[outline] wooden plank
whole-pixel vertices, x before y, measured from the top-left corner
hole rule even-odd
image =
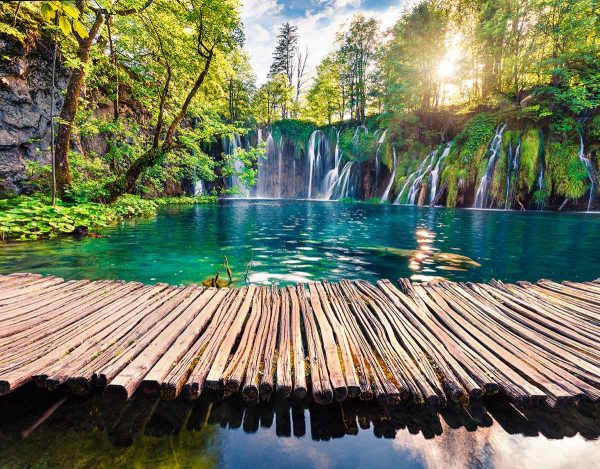
[[[326,284],[325,287],[331,290],[330,297],[334,297],[339,299],[334,310],[338,316],[339,321],[343,324],[348,334],[349,342],[357,367],[361,389],[360,400],[370,400],[376,396],[379,400],[387,401],[389,396],[399,396],[398,388],[387,376],[381,365],[368,340],[363,333],[357,317],[361,314],[356,312],[363,306],[345,295],[344,288],[340,285]]]
[[[85,341],[58,363],[44,372],[46,387],[51,391],[74,377],[79,377],[82,370],[97,357],[103,353],[111,342],[115,342],[124,335],[144,318],[148,312],[142,306],[151,299],[158,304],[156,296],[167,291],[167,285],[163,284],[145,288],[137,294],[135,300],[125,305],[118,303],[112,305],[112,307],[122,309],[123,314],[120,319],[112,321],[110,325]],[[92,377],[94,373],[89,373],[88,380]]]
[[[292,363],[293,359],[293,354],[291,344],[291,300],[287,288],[283,288],[279,291],[281,298],[281,311],[278,330],[277,353],[276,388],[278,394],[286,398],[290,396],[293,387],[292,374],[293,367]]]
[[[348,391],[348,397],[355,398],[360,396],[361,392],[361,387],[348,341],[347,333],[338,320],[333,310],[334,305],[333,300],[327,293],[323,284],[319,283],[309,284],[309,288],[315,289],[321,302],[322,308],[326,318],[332,329],[339,352],[339,360],[341,363]]]
[[[224,366],[229,355],[230,349],[225,352],[221,349],[222,343],[226,340],[226,336],[231,334],[232,325],[240,316],[239,312],[243,303],[246,304],[246,314],[250,306],[251,299],[246,301],[249,291],[249,287],[245,287],[240,289],[232,290],[232,294],[223,303],[211,324],[202,338],[202,345],[201,354],[183,389],[187,396],[191,398],[198,398],[205,384],[207,377],[216,358],[219,353],[227,353],[227,357],[221,357],[219,367]],[[217,378],[216,385],[218,386],[221,375]],[[256,287],[252,287],[252,297]]]
[[[238,347],[229,364],[223,373],[224,379],[224,392],[227,396],[237,392],[245,379],[248,387],[243,395],[244,399],[249,400],[255,400],[258,396],[258,359],[254,358],[262,352],[260,335],[257,331],[261,323],[263,299],[265,288],[259,286],[252,300],[252,306],[249,315],[248,320]]]
[[[377,367],[370,367],[375,376],[379,374],[379,370],[383,371],[383,376],[379,376],[374,384],[378,400],[385,404],[396,404],[401,400],[409,397],[409,387],[404,378],[404,373],[398,369],[393,356],[390,356],[390,351],[382,331],[373,320],[373,314],[366,299],[362,296],[353,283],[346,281],[341,281],[340,286],[351,309],[363,335],[378,365]]]
[[[338,285],[333,285],[328,283],[324,283],[324,288],[329,299],[332,313],[335,317],[337,324],[334,328],[336,334],[343,334],[342,341],[347,344],[349,357],[344,358],[346,371],[346,364],[349,360],[356,375],[358,391],[353,391],[351,385],[349,385],[349,397],[358,397],[362,400],[369,400],[373,398],[373,390],[370,383],[369,368],[375,364],[370,362],[368,356],[364,351],[366,341],[361,333],[358,326],[351,316],[351,312],[344,300],[344,296],[341,290],[338,290]],[[348,381],[352,382],[352,378]]]
[[[268,299],[266,306],[269,310],[266,334],[266,338],[263,355],[259,388],[259,393],[261,400],[269,400],[273,392],[276,357],[275,353],[277,341],[278,327],[281,305],[281,299],[276,287],[272,287],[267,294]]]
[[[337,401],[342,401],[347,397],[348,391],[338,352],[338,345],[335,340],[335,336],[331,325],[328,321],[323,309],[315,283],[309,283],[309,293],[308,298],[317,327],[315,327],[314,333],[318,334],[320,332],[326,366],[335,397]]]
[[[316,319],[312,308],[306,297],[306,293],[302,285],[297,285],[296,290],[298,298],[304,326],[307,348],[307,355],[309,363],[312,393],[314,401],[320,404],[327,404],[333,402],[333,388],[331,382],[326,359],[324,355],[321,337],[318,332]]]
[[[76,347],[85,336],[80,334],[89,323],[93,322],[94,315],[100,309],[111,301],[113,297],[109,295],[103,299],[78,311],[79,318],[69,318],[69,322],[65,325],[66,329],[59,332],[57,340],[53,340],[30,350],[26,356],[4,361],[0,376],[0,394],[5,394],[31,380],[35,374],[39,373],[47,366],[57,361],[62,355],[73,347]],[[138,285],[129,285],[127,289],[119,291],[116,296],[135,290]],[[78,324],[77,320],[87,315],[87,317]],[[69,331],[65,334],[59,334],[65,330]],[[38,345],[34,341],[34,347]]]
[[[452,319],[467,331],[501,360],[526,379],[534,382],[536,387],[543,390],[548,396],[549,405],[559,404],[564,405],[573,403],[575,398],[579,398],[582,394],[580,390],[564,383],[562,387],[558,384],[563,380],[543,366],[534,366],[536,354],[529,353],[529,361],[520,358],[529,350],[517,348],[511,340],[503,335],[501,330],[490,326],[490,321],[480,322],[478,316],[474,316],[472,306],[477,301],[466,290],[461,291],[461,295],[452,294],[451,285],[441,287],[434,285],[424,287],[430,294],[441,298],[451,307],[447,312]]]
[[[388,280],[381,280],[376,284],[398,310],[397,318],[421,346],[429,358],[435,365],[440,373],[447,392],[452,400],[456,402],[467,402],[470,397],[480,397],[482,393],[481,389],[443,344],[433,335],[421,327],[419,322],[411,320],[412,311],[419,311],[419,305],[400,291]]]
[[[548,337],[570,349],[572,353],[586,360],[592,359],[598,361],[600,358],[600,353],[597,348],[597,345],[582,337],[575,332],[566,328],[560,324],[550,320],[538,314],[537,311],[526,305],[522,305],[511,296],[495,286],[482,284],[478,287],[484,290],[509,307],[505,312],[518,321],[542,335]]]
[[[551,331],[538,327],[537,323],[530,321],[518,313],[519,306],[502,297],[496,290],[487,288],[485,284],[468,284],[468,287],[479,293],[494,305],[497,309],[501,311],[503,315],[496,315],[495,318],[500,321],[513,332],[534,344],[539,353],[546,354],[551,353],[550,359],[554,359],[558,365],[596,384],[600,384],[600,369],[578,354],[576,350],[555,339],[555,335]],[[513,307],[517,308],[516,312]]]
[[[300,300],[297,291],[294,287],[287,287],[287,292],[290,298],[291,326],[291,345],[293,381],[293,396],[298,399],[304,399],[307,393],[306,374],[306,366],[305,361],[306,357],[302,338]]]
[[[493,372],[497,383],[505,393],[517,402],[531,402],[538,403],[546,401],[548,395],[526,380],[497,356],[505,353],[497,347],[492,351],[473,338],[468,331],[469,324],[454,317],[447,302],[432,290],[427,291],[423,286],[414,285],[415,292],[428,304],[436,303],[435,313],[438,318],[448,330],[466,344],[477,353],[481,361],[485,361],[489,369]],[[494,347],[489,343],[490,348]]]
[[[369,296],[373,302],[378,305],[380,321],[385,321],[390,335],[395,335],[392,343],[395,347],[397,352],[402,358],[403,362],[418,386],[425,401],[432,405],[446,405],[446,398],[442,383],[431,365],[429,357],[425,354],[424,345],[419,343],[419,337],[411,335],[412,329],[399,319],[400,313],[382,292],[367,282],[355,282],[363,293]]]
[[[425,334],[430,334],[445,347],[449,354],[459,362],[461,367],[477,385],[470,394],[474,398],[481,396],[481,390],[491,394],[498,389],[498,384],[494,374],[479,358],[476,352],[445,329],[434,314],[430,311],[429,307],[438,308],[437,304],[423,301],[415,291],[411,283],[405,279],[401,279],[399,284],[404,294],[412,299],[412,304],[407,304],[410,319],[415,327],[420,327]],[[466,377],[461,377],[463,384],[467,385]],[[452,367],[457,373],[460,369]]]
[[[530,343],[508,329],[500,322],[496,320],[494,316],[500,313],[488,302],[476,292],[458,284],[449,284],[446,289],[455,293],[456,302],[462,303],[464,313],[471,317],[471,323],[491,337],[502,341],[504,347],[511,350],[515,356],[527,359],[522,369],[526,370],[533,366],[540,373],[557,383],[571,393],[577,399],[582,393],[594,401],[600,398],[600,391],[593,387],[556,365],[554,361],[542,354]],[[463,300],[469,299],[468,303]]]
[[[96,344],[94,354],[88,362],[77,367],[69,377],[66,384],[74,394],[85,394],[91,390],[91,384],[106,385],[107,379],[103,377],[102,371],[106,369],[114,375],[124,359],[122,355],[126,352],[129,360],[132,354],[130,348],[144,339],[152,329],[160,329],[164,324],[164,319],[168,314],[179,302],[178,298],[181,288],[162,285],[167,287],[157,295],[151,298],[142,298],[132,312],[133,316],[116,334],[108,336]]]
[[[254,298],[253,307],[256,311],[257,316],[256,321],[256,326],[254,330],[254,336],[253,345],[248,357],[247,366],[247,372],[243,380],[242,393],[244,400],[249,401],[254,401],[259,397],[260,387],[260,376],[262,372],[261,366],[263,361],[263,355],[267,338],[270,310],[268,307],[268,291],[267,287],[260,287],[256,293]]]
[[[129,363],[109,382],[105,391],[105,395],[112,396],[122,400],[128,400],[141,383],[149,370],[163,355],[175,341],[179,335],[193,320],[202,308],[214,293],[195,286],[184,289],[184,300],[173,310],[172,321]]]
[[[226,331],[226,335],[222,339],[219,349],[215,356],[205,381],[205,387],[212,389],[220,389],[223,383],[223,374],[231,353],[236,342],[241,333],[253,300],[256,289],[252,284],[247,290],[243,301],[238,310],[232,310],[232,319]]]
[[[147,392],[159,392],[165,378],[172,369],[185,354],[205,329],[208,323],[211,319],[218,305],[226,295],[226,291],[220,291],[214,288],[208,288],[189,306],[188,311],[191,310],[195,317],[183,331],[178,336],[175,341],[150,370],[143,381],[144,389]],[[198,311],[194,314],[194,309]]]

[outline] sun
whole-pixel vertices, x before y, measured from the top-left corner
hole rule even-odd
[[[451,77],[454,73],[456,69],[456,66],[454,62],[451,58],[446,56],[439,64],[437,68],[437,72],[438,76],[442,79]]]

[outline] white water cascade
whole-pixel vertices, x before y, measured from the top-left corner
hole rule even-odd
[[[393,185],[395,179],[397,160],[397,154],[395,146],[393,149],[393,163],[392,172],[390,176],[390,179],[382,196],[380,200],[381,202],[385,202],[388,200],[391,189]]]
[[[594,169],[590,160],[590,159],[585,156],[585,151],[583,135],[581,131],[582,130],[578,130],[580,142],[580,149],[578,153],[578,157],[585,167],[591,184],[587,208],[587,211],[589,211],[593,200],[593,196],[595,188],[595,184]]]
[[[245,198],[249,197],[249,190],[242,183],[238,177],[237,174],[244,169],[244,165],[242,161],[234,157],[233,164],[234,173],[231,177],[229,186],[237,188],[239,194]],[[236,157],[235,156],[238,150],[242,145],[240,136],[237,134],[232,134],[229,136],[223,137],[222,142],[222,148],[226,150],[227,155]]]
[[[430,206],[434,205],[438,196],[438,188],[440,173],[443,168],[444,160],[448,155],[450,151],[452,146],[452,141],[446,144],[442,153],[438,159],[436,164],[430,175],[430,195],[429,202]]]
[[[350,161],[345,164],[338,179],[334,183],[329,196],[329,200],[337,200],[345,198],[356,198],[360,174],[359,168],[360,166],[356,162]]]
[[[505,210],[509,210],[512,208],[514,197],[513,191],[511,189],[511,183],[517,178],[519,167],[521,142],[520,138],[513,152],[513,146],[510,142],[507,158],[506,192],[505,195]]]
[[[387,132],[386,128],[381,135],[378,141],[377,146],[375,157],[375,187],[378,187],[379,183],[379,179],[381,166],[380,156],[381,148],[384,142]]]
[[[339,177],[340,172],[341,156],[339,146],[339,140],[341,129],[338,129],[336,135],[336,144],[334,150],[334,167],[330,171],[326,173],[324,181],[324,187],[325,199],[330,200],[335,184]]]
[[[498,127],[490,144],[488,151],[490,154],[486,168],[486,170],[479,183],[475,198],[474,208],[487,208],[490,188],[495,168],[500,152],[502,145],[502,138],[508,124],[503,125]]]
[[[394,204],[401,204],[403,200],[405,200],[404,203],[413,205],[415,203],[416,197],[421,188],[421,183],[424,177],[430,172],[433,167],[436,155],[438,154],[438,148],[429,153],[414,172],[408,176],[404,184],[394,202]],[[408,193],[406,200],[403,197],[408,189]]]
[[[259,159],[258,164],[258,180],[255,191],[255,196],[261,198],[267,195],[268,174],[270,155],[275,154],[275,147],[273,138],[271,132],[268,131],[265,143],[265,153],[264,158]],[[259,137],[262,138],[262,128]]]

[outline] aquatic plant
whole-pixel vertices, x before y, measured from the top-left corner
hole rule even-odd
[[[106,227],[126,218],[154,216],[157,207],[155,203],[149,200],[142,199],[138,196],[126,194],[118,199],[111,205],[105,205],[91,202],[78,204],[70,204],[59,200],[55,206],[50,204],[50,199],[42,196],[36,197],[22,196],[4,200],[0,200],[0,239],[29,240],[34,240],[42,238],[51,238],[64,234],[72,234],[78,228],[96,229]]]

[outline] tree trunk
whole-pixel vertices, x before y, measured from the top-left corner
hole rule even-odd
[[[85,77],[85,67],[89,60],[89,54],[94,41],[102,25],[104,19],[102,13],[97,13],[94,23],[91,28],[86,39],[79,40],[78,57],[82,65],[78,68],[74,69],[71,75],[61,111],[55,150],[56,178],[57,190],[60,195],[64,194],[65,187],[71,183],[68,154],[70,147],[71,133],[78,108],[78,104]]]

